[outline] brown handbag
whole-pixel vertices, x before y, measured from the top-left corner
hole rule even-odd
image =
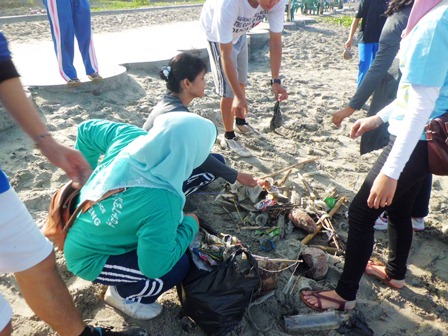
[[[439,175],[448,175],[448,113],[444,114],[431,120],[425,127],[425,132],[427,140],[428,148],[428,161],[429,169],[432,174]]]
[[[49,208],[47,221],[42,230],[45,236],[52,241],[55,246],[62,252],[68,231],[73,224],[77,216],[80,212],[84,213],[92,206],[96,203],[124,190],[123,188],[112,190],[108,192],[96,202],[85,200],[77,207],[76,206],[80,190],[72,187],[72,181],[69,181],[54,193],[51,199]]]

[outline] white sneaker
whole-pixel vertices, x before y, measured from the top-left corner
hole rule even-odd
[[[419,232],[417,231],[421,231],[425,230],[424,217],[415,218],[413,217],[411,218],[413,230]]]
[[[224,149],[229,149],[236,153],[238,156],[243,157],[251,157],[252,153],[246,148],[241,144],[239,142],[237,137],[236,137],[232,139],[227,139],[223,136],[220,142],[221,147]]]
[[[374,229],[376,230],[383,231],[387,230],[388,226],[388,220],[384,211],[377,219],[375,222]]]
[[[242,125],[235,124],[235,130],[245,135],[255,135],[260,136],[261,134],[261,133],[250,125],[250,124],[246,122],[246,124]]]
[[[131,301],[121,297],[114,286],[109,286],[106,292],[104,297],[104,301],[111,306],[121,311],[131,317],[137,319],[144,320],[148,320],[157,317],[161,313],[163,308],[160,304],[156,302],[149,304],[144,304]]]

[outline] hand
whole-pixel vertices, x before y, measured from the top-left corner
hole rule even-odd
[[[340,126],[342,121],[346,118],[352,115],[356,110],[352,108],[349,106],[347,106],[347,107],[334,113],[332,118],[332,122],[338,127]]]
[[[184,216],[187,217],[192,217],[197,223],[198,224],[198,228],[200,227],[199,218],[193,213],[185,213]]]
[[[396,190],[397,184],[397,180],[391,178],[381,173],[375,178],[375,180],[373,184],[368,198],[367,203],[369,207],[377,209],[380,207],[390,206],[392,203],[394,195]]]
[[[253,187],[257,186],[258,182],[251,174],[244,173],[238,172],[237,178],[236,180],[241,184],[245,186],[252,187]]]
[[[233,100],[232,107],[232,114],[237,117],[240,118],[245,118],[245,117],[248,113],[248,106],[245,97],[241,98],[241,99],[236,96],[235,96]]]
[[[360,136],[364,134],[365,132],[369,131],[378,127],[383,123],[382,119],[378,116],[370,116],[372,117],[362,118],[356,121],[351,128],[350,138],[355,139]]]
[[[43,155],[54,165],[64,170],[67,175],[73,182],[73,187],[79,189],[85,184],[92,172],[88,163],[79,151],[70,148],[57,143],[51,136],[40,141],[38,147]]]
[[[276,102],[277,101],[282,101],[287,99],[288,97],[287,91],[286,90],[283,86],[278,83],[273,83],[272,85],[272,89],[274,93]]]
[[[353,38],[350,39],[349,39],[345,42],[345,46],[348,50],[349,47],[350,49],[353,43]]]

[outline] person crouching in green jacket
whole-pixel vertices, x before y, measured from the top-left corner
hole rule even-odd
[[[85,200],[97,201],[108,191],[124,188],[124,190],[96,203],[87,211],[79,215],[68,233],[64,247],[64,251],[68,269],[81,278],[109,286],[105,295],[105,302],[133,318],[146,320],[159,316],[163,307],[155,301],[161,294],[178,284],[184,279],[189,269],[189,262],[185,252],[199,229],[199,219],[193,214],[183,214],[185,197],[182,186],[194,169],[203,163],[208,156],[217,136],[217,129],[211,121],[189,112],[174,112],[158,117],[149,133],[136,126],[102,120],[90,120],[79,125],[76,148],[82,152],[93,170],[92,176],[81,190],[79,204]],[[102,161],[98,163],[101,155]]]

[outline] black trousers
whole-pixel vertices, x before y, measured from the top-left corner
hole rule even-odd
[[[393,146],[393,140],[391,140],[377,160],[351,204],[349,208],[349,229],[344,268],[335,291],[343,298],[350,301],[355,300],[361,277],[373,250],[374,242],[374,231],[373,227],[376,219],[383,211],[387,210],[389,222],[388,232],[389,238],[389,257],[386,266],[386,274],[394,279],[404,279],[407,267],[407,260],[412,241],[413,232],[411,221],[412,210],[417,196],[425,179],[429,173],[427,155],[427,141],[419,141],[398,180],[397,187],[391,206],[377,209],[367,207],[367,200],[374,181],[384,164]]]

